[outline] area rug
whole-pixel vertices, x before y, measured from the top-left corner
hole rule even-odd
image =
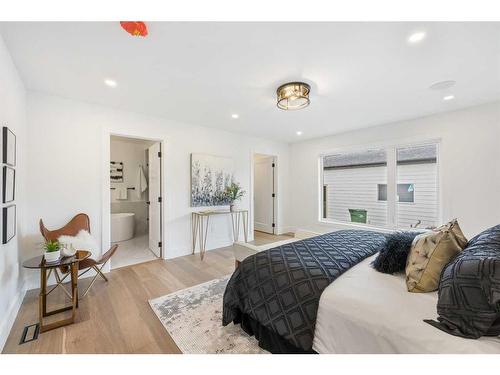
[[[207,353],[214,354],[219,353],[257,354],[269,353],[259,347],[255,338],[248,335],[238,326],[231,323],[227,327],[222,327],[222,304],[224,291],[230,275],[223,278],[214,280],[186,289],[154,299],[149,301],[151,307],[165,328],[182,352],[188,354],[203,354]]]

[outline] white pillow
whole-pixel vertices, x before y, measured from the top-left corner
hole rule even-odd
[[[91,235],[88,231],[84,230],[80,230],[76,236],[71,236],[63,235],[58,238],[58,240],[60,243],[69,247],[72,245],[76,250],[86,250],[91,252],[91,257],[94,258],[96,254],[100,254],[99,246],[97,242]]]

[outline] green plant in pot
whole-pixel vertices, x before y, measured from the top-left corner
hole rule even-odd
[[[241,189],[241,186],[237,183],[232,182],[229,186],[226,187],[225,191],[225,195],[230,205],[230,211],[232,212],[234,209],[234,202],[241,199],[244,195],[245,191]]]
[[[57,241],[52,241],[50,240],[45,242],[43,248],[45,252],[44,257],[46,262],[49,263],[58,261],[60,257],[61,253],[61,244]]]

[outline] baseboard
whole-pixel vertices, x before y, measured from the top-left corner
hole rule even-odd
[[[278,227],[277,233],[275,234],[282,235],[292,233],[296,233],[294,232],[298,229],[295,227],[288,226],[286,227]]]
[[[13,325],[17,316],[25,295],[26,291],[24,282],[21,287],[18,291],[8,310],[7,314],[1,319],[0,334],[0,353],[4,347]]]

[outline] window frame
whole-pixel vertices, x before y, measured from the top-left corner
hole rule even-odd
[[[410,205],[416,204],[414,198],[414,202],[397,202],[397,149],[434,145],[436,149],[437,187],[436,193],[438,198],[437,211],[437,226],[442,220],[442,191],[441,164],[441,138],[436,139],[408,140],[403,140],[399,142],[379,143],[337,148],[322,152],[318,154],[318,214],[317,218],[319,225],[347,227],[363,229],[369,228],[380,231],[391,231],[409,228],[402,228],[397,226],[397,203],[401,204]],[[368,224],[348,222],[325,218],[323,216],[324,195],[323,194],[324,189],[323,162],[324,157],[334,154],[371,151],[385,149],[387,157],[387,202],[387,214],[386,226],[380,226]],[[390,190],[393,194],[389,196]],[[382,202],[377,199],[376,202]]]

